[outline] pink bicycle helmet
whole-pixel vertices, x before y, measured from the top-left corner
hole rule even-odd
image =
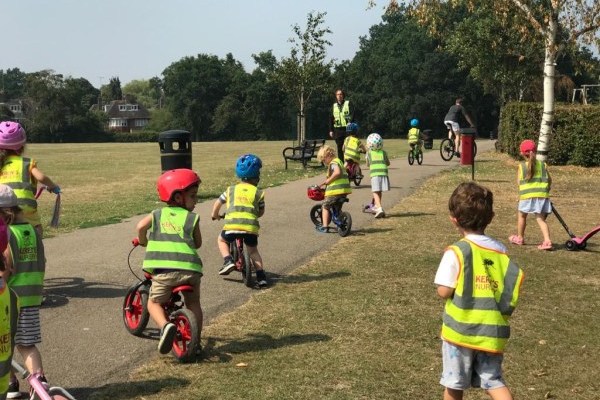
[[[534,141],[532,140],[524,140],[520,145],[520,151],[521,155],[526,156],[531,152],[534,152],[536,149],[536,145]]]
[[[24,128],[17,122],[7,121],[0,122],[0,148],[18,151],[17,150],[21,149],[25,145],[26,141],[26,134]]]
[[[202,182],[199,176],[192,170],[183,168],[181,169],[175,169],[164,172],[159,178],[157,184],[157,188],[160,200],[164,202],[170,201],[174,193],[179,191],[183,191],[194,185],[198,185]]]

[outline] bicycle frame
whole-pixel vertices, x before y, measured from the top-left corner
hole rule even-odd
[[[42,400],[56,400],[61,398],[65,398],[69,400],[77,400],[67,391],[61,387],[47,387],[41,380],[41,374],[37,373],[31,374],[13,359],[12,362],[12,367],[16,374],[18,374],[24,379],[25,379],[33,390],[29,400],[37,399]],[[59,396],[61,397],[54,397]]]

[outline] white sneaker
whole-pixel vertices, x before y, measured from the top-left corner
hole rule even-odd
[[[375,218],[381,218],[385,217],[385,213],[383,209],[380,207],[375,209]]]

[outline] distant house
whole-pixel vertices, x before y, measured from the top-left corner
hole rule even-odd
[[[18,122],[22,120],[24,116],[23,111],[22,101],[18,100],[13,100],[15,101],[0,102],[0,107],[4,107],[9,110],[14,115],[11,119]]]
[[[147,126],[150,120],[150,113],[142,104],[128,102],[127,100],[114,100],[105,105],[101,109],[108,115],[108,129],[112,131],[121,132],[131,132],[142,129]],[[94,104],[91,109],[94,110],[98,110],[98,105]]]

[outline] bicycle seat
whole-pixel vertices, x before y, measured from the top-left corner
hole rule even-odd
[[[193,287],[190,285],[182,285],[172,288],[172,293],[187,292],[193,292]]]

